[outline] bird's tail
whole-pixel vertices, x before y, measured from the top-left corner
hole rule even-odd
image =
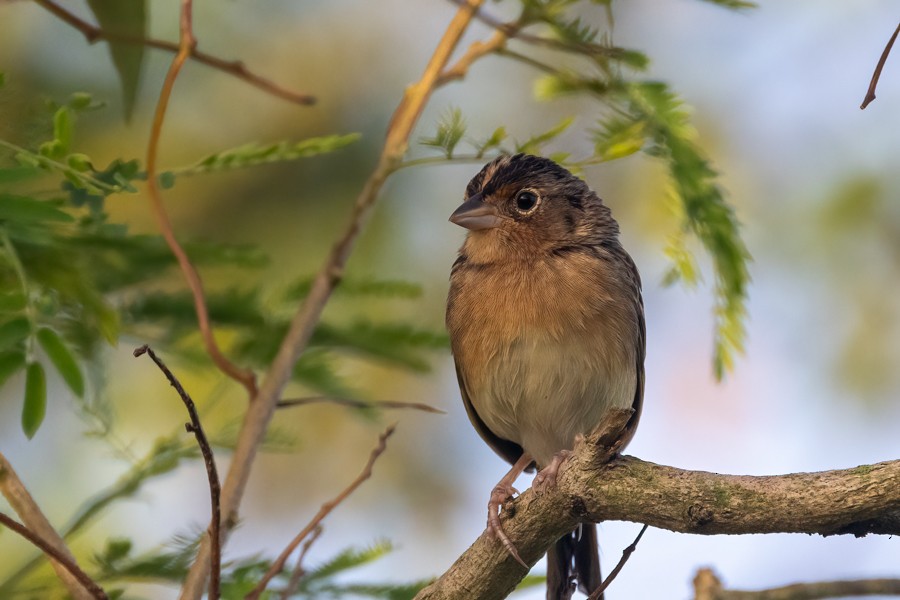
[[[570,600],[576,588],[588,595],[601,585],[602,581],[599,561],[598,542],[596,525],[592,523],[585,523],[573,532],[559,539],[549,550],[547,554],[547,600]]]

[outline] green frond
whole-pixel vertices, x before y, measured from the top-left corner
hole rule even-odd
[[[452,158],[454,150],[465,134],[466,130],[466,123],[461,111],[459,108],[450,108],[439,121],[434,136],[430,138],[424,138],[420,139],[420,144],[437,148],[442,149],[447,159]]]

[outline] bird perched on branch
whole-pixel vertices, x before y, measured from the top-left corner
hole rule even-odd
[[[484,441],[513,467],[491,492],[487,527],[500,538],[515,558],[524,564],[500,525],[498,512],[502,503],[513,496],[515,479],[524,471],[539,468],[533,487],[538,491],[555,484],[557,472],[573,448],[577,436],[590,433],[610,409],[634,409],[625,433],[625,444],[633,436],[641,410],[644,382],[645,330],[640,278],[634,263],[619,241],[619,228],[609,209],[586,183],[549,159],[523,154],[499,157],[485,166],[468,184],[464,202],[449,219],[469,231],[452,269],[446,318],[463,401],[471,422]],[[548,552],[548,600],[570,598],[576,587],[589,594],[601,584],[595,524],[586,524],[559,540]]]

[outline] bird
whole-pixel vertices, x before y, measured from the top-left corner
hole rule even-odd
[[[539,470],[532,485],[537,491],[555,484],[557,474],[580,436],[588,435],[611,409],[633,410],[620,441],[623,449],[635,433],[643,402],[646,334],[640,275],[634,262],[619,240],[619,227],[609,208],[583,180],[549,158],[520,153],[499,156],[484,166],[467,185],[463,202],[448,219],[468,231],[451,270],[446,319],[463,405],[474,428],[491,449],[514,466],[492,491],[488,505],[488,528],[527,569],[501,527],[498,511],[517,492],[512,484],[523,471]],[[589,595],[602,584],[595,524],[586,523],[556,542],[548,551],[547,600],[571,598],[576,588]]]

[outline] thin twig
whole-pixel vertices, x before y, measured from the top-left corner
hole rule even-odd
[[[225,60],[201,51],[194,47],[189,54],[191,59],[231,75],[272,95],[302,105],[313,105],[317,101],[313,96],[284,88],[275,83],[252,72],[239,60],[231,61]],[[105,30],[83,20],[51,0],[33,0],[39,5],[69,25],[81,32],[90,44],[102,40],[136,45],[140,45],[175,53],[179,52],[179,45],[168,41],[150,38],[136,37]]]
[[[453,65],[442,71],[440,76],[436,82],[436,86],[442,86],[452,81],[464,78],[472,64],[483,56],[497,52],[504,47],[510,36],[510,34],[504,31],[497,30],[487,41],[476,41],[471,44],[464,55]]]
[[[485,24],[505,34],[509,37],[534,45],[561,51],[594,56],[600,56],[615,59],[621,58],[628,52],[623,48],[587,42],[575,42],[529,34],[522,31],[523,27],[534,23],[520,19],[514,22],[505,22],[491,15],[481,9],[476,13],[475,18]],[[449,0],[452,4],[463,5],[465,0]]]
[[[328,396],[313,396],[300,398],[286,399],[278,401],[277,408],[287,408],[319,403],[329,403],[353,408],[368,409],[411,409],[438,414],[446,414],[444,411],[424,403],[393,401],[376,401],[372,402],[348,398]]]
[[[357,198],[345,229],[333,246],[324,264],[317,274],[305,300],[296,313],[254,401],[250,405],[244,419],[223,489],[222,508],[228,524],[238,508],[249,478],[252,465],[275,411],[277,403],[299,356],[307,346],[324,308],[341,277],[354,246],[387,178],[395,171],[407,149],[410,135],[460,39],[483,0],[471,0],[456,12],[428,63],[420,80],[408,87],[391,120],[378,163]],[[202,543],[197,556],[185,580],[181,600],[199,600],[209,566],[209,549]]]
[[[296,590],[302,578],[307,573],[303,567],[303,562],[310,548],[315,542],[321,534],[323,530],[323,526],[319,525],[314,530],[312,534],[304,543],[299,554],[297,561],[291,575],[289,582],[285,588],[281,593],[281,600],[289,600]]]
[[[146,164],[147,186],[153,211],[161,233],[170,249],[175,256],[191,291],[200,331],[207,351],[213,361],[220,370],[243,385],[247,390],[251,398],[256,394],[255,374],[250,370],[240,368],[228,360],[221,351],[215,339],[211,326],[202,283],[199,274],[175,236],[171,222],[163,204],[158,182],[156,166],[159,141],[167,107],[175,81],[184,63],[196,46],[196,40],[193,34],[191,16],[191,0],[182,0],[182,6],[180,22],[180,43],[179,50],[172,62],[168,71],[161,90],[155,112],[147,150]]]
[[[101,600],[108,600],[108,596],[102,588],[95,582],[71,559],[48,542],[26,527],[0,511],[0,523],[22,536],[54,560],[58,564],[65,568],[85,589],[89,591],[92,597]]]
[[[602,596],[604,592],[618,575],[631,555],[636,549],[637,545],[648,528],[645,523],[633,542],[629,546],[625,548],[619,561],[615,567],[596,590],[591,593],[587,600],[599,600]]]
[[[890,53],[893,45],[900,32],[900,22],[887,43],[873,73],[866,95],[859,109],[864,109],[876,98],[875,91],[882,72],[883,68]]]
[[[75,559],[65,542],[43,513],[11,465],[0,452],[0,492],[28,529],[43,540],[71,562],[76,563]],[[71,595],[77,600],[82,600],[95,597],[92,593],[81,584],[68,568],[54,560],[50,560],[52,567]]]
[[[220,593],[221,550],[221,538],[220,531],[221,517],[220,502],[221,488],[214,458],[211,447],[205,434],[194,402],[179,381],[163,362],[147,344],[134,350],[134,356],[139,357],[146,353],[163,373],[169,382],[179,395],[187,410],[190,418],[190,423],[185,424],[186,432],[194,434],[205,462],[210,492],[211,512],[211,519],[209,529],[209,534],[211,541],[211,573],[209,588],[209,599],[218,600]]]
[[[323,504],[318,512],[313,518],[287,546],[273,563],[255,588],[245,596],[245,600],[257,600],[264,591],[269,582],[284,569],[285,564],[290,555],[304,539],[312,533],[330,513],[348,497],[364,482],[371,477],[374,463],[385,450],[387,440],[395,431],[396,423],[388,427],[379,437],[377,446],[373,449],[365,466],[361,472],[347,487],[331,500]]]

